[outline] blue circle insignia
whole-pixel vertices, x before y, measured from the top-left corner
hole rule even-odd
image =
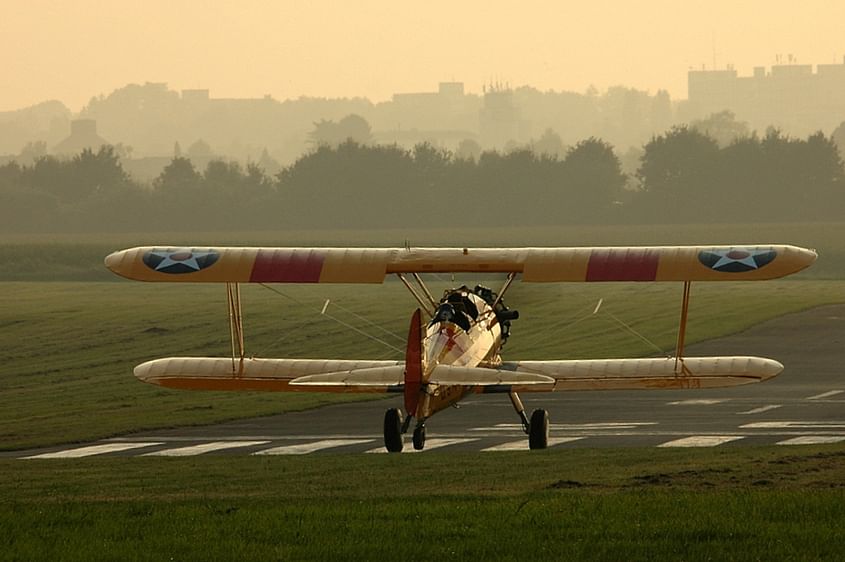
[[[156,271],[171,274],[193,273],[209,267],[218,261],[220,254],[214,250],[208,249],[173,248],[156,248],[144,254],[143,261],[146,266]]]

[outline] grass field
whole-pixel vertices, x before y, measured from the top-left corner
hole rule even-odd
[[[0,500],[1,558],[28,560],[282,560],[421,560],[473,558],[507,560],[837,560],[844,549],[845,451],[831,446],[708,449],[704,450],[552,450],[530,453],[428,453],[424,455],[313,455],[305,457],[205,457],[186,459],[117,458],[64,461],[0,461]]]
[[[0,460],[0,560],[341,560],[473,558],[511,560],[836,560],[845,549],[845,454],[841,446],[695,449],[570,449],[520,453],[442,453],[434,450],[422,455],[310,455],[302,457],[99,458],[64,460]],[[226,355],[229,350],[224,288],[121,282],[102,269],[102,257],[113,249],[142,244],[403,245],[535,245],[721,243],[767,241],[819,248],[821,256],[814,268],[788,281],[694,285],[688,343],[737,332],[768,318],[845,299],[845,224],[694,227],[540,228],[515,231],[272,233],[108,236],[29,236],[0,238],[0,358],[0,450],[96,439],[133,431],[269,414],[360,397],[296,393],[272,394],[178,392],[142,384],[131,375],[132,366],[147,359],[171,355]],[[507,359],[642,356],[673,350],[682,288],[676,284],[515,285],[508,294],[507,303],[521,312],[505,351]],[[397,282],[377,286],[302,286],[244,287],[247,349],[259,356],[400,358],[402,354],[339,323],[366,330],[401,350],[413,301]],[[434,279],[435,292],[453,284],[451,279]],[[328,316],[319,313],[328,298]]]

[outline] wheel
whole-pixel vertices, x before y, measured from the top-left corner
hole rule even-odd
[[[388,452],[401,452],[403,448],[402,425],[402,412],[398,409],[395,408],[386,410],[384,420],[384,440],[385,446]]]
[[[542,409],[536,409],[532,414],[529,426],[529,447],[531,450],[547,448],[548,444],[549,428],[549,416],[547,411]]]
[[[426,436],[426,430],[424,425],[418,425],[415,429],[413,435],[413,445],[415,450],[421,450],[424,448]]]

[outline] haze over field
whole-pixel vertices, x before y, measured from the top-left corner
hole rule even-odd
[[[150,1],[132,4],[83,0],[67,3],[43,0],[26,2],[5,2],[0,23],[0,64],[7,78],[0,94],[0,111],[20,108],[57,98],[76,113],[95,95],[106,94],[128,83],[165,82],[177,89],[208,88],[221,97],[246,98],[271,94],[276,100],[300,97],[364,97],[381,102],[397,92],[425,91],[441,81],[464,81],[468,91],[480,93],[482,86],[496,80],[515,86],[528,84],[537,88],[583,92],[592,85],[601,90],[620,84],[647,91],[667,90],[674,100],[687,96],[686,70],[734,65],[741,74],[749,74],[753,66],[795,60],[806,63],[841,62],[845,51],[841,23],[845,18],[845,3],[819,0],[800,3],[758,0],[739,2],[721,0],[700,4],[672,1],[562,3],[533,0],[511,3],[433,1],[414,5],[383,0],[367,0],[353,3],[256,0],[249,2]]]

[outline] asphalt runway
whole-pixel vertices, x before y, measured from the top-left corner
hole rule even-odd
[[[777,359],[787,367],[778,377],[765,383],[724,389],[668,391],[602,391],[521,394],[528,412],[540,407],[550,411],[550,447],[719,447],[776,444],[788,445],[845,442],[845,379],[843,375],[845,332],[845,305],[834,305],[781,317],[737,334],[688,347],[686,355],[756,355]],[[156,431],[105,440],[94,443],[14,453],[19,458],[63,458],[126,455],[188,456],[203,454],[350,454],[384,452],[382,430],[384,410],[402,405],[401,395],[384,400],[329,406],[313,410],[207,426]],[[428,421],[426,451],[477,451],[528,450],[528,444],[507,395],[475,395],[460,404],[460,408],[443,411]],[[407,434],[404,452],[414,452]]]

